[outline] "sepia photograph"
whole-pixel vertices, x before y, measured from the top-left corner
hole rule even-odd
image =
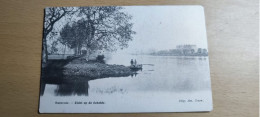
[[[189,5],[184,6],[99,6],[77,7],[47,7],[44,11],[41,76],[40,83],[39,113],[132,113],[155,112],[200,112],[211,111],[213,108],[208,51],[204,11],[203,6]]]

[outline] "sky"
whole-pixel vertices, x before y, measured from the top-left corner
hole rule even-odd
[[[175,49],[176,45],[190,44],[195,45],[199,48],[207,48],[207,39],[206,32],[204,11],[203,7],[199,6],[182,6],[124,6],[123,11],[128,14],[132,16],[131,22],[133,23],[133,30],[137,33],[133,36],[133,40],[129,42],[129,47],[122,50],[118,50],[117,53],[125,52],[129,53],[144,52],[149,52],[152,50],[158,51],[159,50],[164,50]],[[57,22],[54,27],[58,32],[61,28],[66,22],[65,18],[62,18],[61,21]],[[50,44],[54,41],[49,39],[48,44]],[[62,47],[64,46],[58,45]]]
[[[123,50],[122,52],[132,52],[137,51],[146,52],[150,50],[163,50],[174,49],[178,45],[188,44],[197,45],[198,48],[207,48],[207,39],[206,32],[204,11],[203,7],[199,6],[136,6],[132,7],[126,6],[124,10],[128,14],[133,16],[131,22],[134,23],[133,30],[137,33],[133,37],[133,41],[129,42],[129,47]]]

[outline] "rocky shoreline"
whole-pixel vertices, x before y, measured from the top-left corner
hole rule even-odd
[[[121,65],[114,65],[106,64],[101,62],[93,61],[87,61],[83,59],[75,59],[64,66],[63,73],[66,79],[77,78],[88,78],[93,79],[109,77],[117,77],[128,76],[133,74],[133,72],[129,67]]]

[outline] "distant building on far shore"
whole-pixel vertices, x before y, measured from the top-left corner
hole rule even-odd
[[[188,54],[192,54],[197,53],[198,49],[197,51],[197,46],[196,45],[192,45],[186,44],[188,45],[177,45],[176,48],[179,52],[182,52],[180,53],[185,55]]]
[[[164,50],[156,51],[158,52],[154,51],[151,53],[150,53],[151,55],[166,56],[208,56],[208,53],[206,48],[197,48],[197,46],[196,45],[192,45],[187,44],[183,45],[177,45],[175,49]]]
[[[208,54],[207,49],[202,49],[202,54]]]

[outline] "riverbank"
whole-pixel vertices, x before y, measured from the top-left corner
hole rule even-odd
[[[106,64],[101,62],[93,61],[87,61],[83,59],[75,59],[64,66],[63,73],[64,76],[66,76],[65,78],[69,79],[70,78],[88,78],[93,79],[109,77],[117,77],[128,76],[132,74],[134,74],[133,73],[130,68],[122,65],[114,65]]]

